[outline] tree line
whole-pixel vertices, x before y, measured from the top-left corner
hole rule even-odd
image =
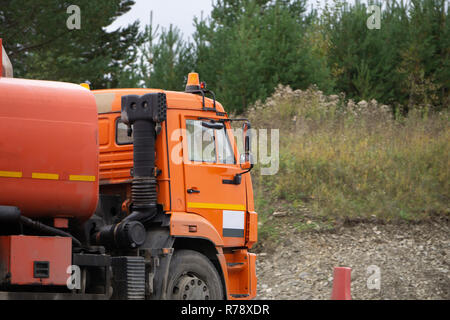
[[[257,100],[263,100],[272,94],[278,84],[288,85],[295,89],[305,89],[313,85],[327,94],[345,94],[347,99],[362,100],[374,99],[391,106],[397,111],[406,112],[412,108],[439,110],[447,108],[450,103],[450,24],[446,0],[391,0],[348,3],[336,0],[320,9],[307,6],[307,0],[215,0],[209,16],[194,18],[195,32],[188,40],[176,26],[162,28],[153,25],[151,15],[143,29],[137,22],[112,32],[106,32],[104,28],[130,9],[134,2],[130,0],[98,1],[77,0],[82,12],[82,26],[80,30],[66,30],[65,25],[67,2],[55,0],[37,1],[14,0],[0,6],[0,37],[5,38],[6,48],[14,65],[15,75],[20,77],[78,82],[89,80],[94,88],[129,87],[151,87],[183,91],[187,73],[196,70],[229,111],[241,112]],[[368,19],[376,18],[368,5],[380,7],[379,28],[368,28]],[[22,9],[28,7],[32,15]]]

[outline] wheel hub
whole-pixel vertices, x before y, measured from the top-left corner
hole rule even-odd
[[[210,296],[209,289],[205,282],[194,275],[190,274],[183,274],[178,280],[173,290],[173,298],[177,300],[209,300]]]

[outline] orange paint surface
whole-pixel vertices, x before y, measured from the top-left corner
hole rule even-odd
[[[0,85],[0,204],[19,207],[23,214],[30,217],[73,217],[86,221],[95,210],[98,198],[98,122],[94,95],[88,90],[78,85],[59,82],[7,78],[1,77]]]
[[[0,274],[4,277],[8,272],[10,275],[9,283],[16,285],[65,285],[69,276],[66,272],[71,263],[72,248],[72,238],[54,237],[26,236],[0,236]],[[38,278],[34,277],[34,261],[41,262],[48,262],[49,266],[49,278]]]

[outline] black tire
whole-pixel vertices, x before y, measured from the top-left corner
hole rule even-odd
[[[212,263],[207,257],[200,253],[192,250],[176,250],[173,255],[170,263],[169,270],[167,290],[167,299],[172,300],[193,299],[220,300],[224,300],[223,288],[221,279],[216,269]],[[190,282],[195,279],[195,286],[192,285],[190,293],[186,288],[190,286]],[[187,290],[185,294],[179,290]],[[181,283],[186,284],[179,288]],[[196,290],[194,295],[192,290]]]

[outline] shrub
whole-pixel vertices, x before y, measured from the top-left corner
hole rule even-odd
[[[271,98],[264,103],[258,102],[250,108],[246,116],[251,120],[254,128],[276,128],[280,130],[280,164],[278,174],[271,176],[259,176],[260,165],[253,170],[253,178],[256,199],[264,198],[263,204],[285,202],[292,204],[305,201],[315,214],[328,219],[363,219],[374,217],[384,220],[417,220],[424,219],[435,213],[449,214],[449,149],[450,133],[448,112],[430,115],[412,111],[406,118],[394,119],[391,109],[387,106],[378,104],[375,100],[356,103],[350,100],[346,101],[343,95],[326,96],[315,88],[294,91],[287,87],[279,86]],[[267,212],[266,208],[259,207],[260,211]]]

